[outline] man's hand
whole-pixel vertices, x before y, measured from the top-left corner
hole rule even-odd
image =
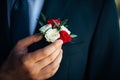
[[[43,38],[40,36],[33,35],[33,36],[28,37],[19,41],[11,52],[11,53],[5,63],[6,64],[3,64],[0,74],[0,80],[44,80],[49,78],[55,74],[59,67],[62,57],[62,48],[61,50],[62,44],[63,42],[60,40],[58,40],[47,46],[41,49],[37,50],[33,52],[28,53],[28,46],[29,46],[34,43],[39,41]]]

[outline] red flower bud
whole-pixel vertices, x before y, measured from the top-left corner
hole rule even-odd
[[[52,25],[53,27],[57,27],[53,25],[55,25],[54,21],[58,24],[56,25],[60,25],[60,19],[51,19],[47,20],[47,23]]]
[[[66,43],[71,41],[72,39],[70,35],[70,33],[69,35],[66,31],[62,30],[64,31],[60,31],[60,38],[59,39],[63,40],[63,43]]]

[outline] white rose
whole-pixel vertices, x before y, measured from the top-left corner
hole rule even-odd
[[[56,29],[51,29],[53,28],[49,29],[45,34],[45,37],[48,42],[53,42],[59,38],[60,36],[59,31]]]
[[[45,34],[45,33],[48,29],[52,28],[52,25],[51,24],[47,24],[43,26],[38,30],[42,33]]]
[[[63,26],[59,26],[61,27],[60,31],[64,30],[65,31],[69,34],[71,33],[66,27],[62,25]]]

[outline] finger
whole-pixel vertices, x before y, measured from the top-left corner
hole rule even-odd
[[[62,59],[62,50],[61,52],[54,62],[50,64],[41,70],[40,71],[39,75],[45,75],[43,77],[49,78],[54,75],[57,71],[59,67],[60,63]]]
[[[40,70],[54,61],[58,56],[61,52],[61,49],[56,50],[53,54],[52,54],[46,58],[34,64],[33,65],[32,69],[31,70],[33,71],[29,71],[32,73],[30,74],[38,74]]]
[[[19,40],[16,46],[18,46],[22,48],[25,47],[25,48],[31,45],[32,44],[37,42],[41,40],[42,38],[42,36],[34,35],[27,37],[21,40]]]
[[[34,52],[32,52],[29,54],[28,55],[28,60],[33,60],[31,61],[36,62],[43,59],[47,57],[57,50],[59,47],[60,49],[63,43],[62,40],[58,40],[56,41],[42,49],[40,49]]]
[[[61,49],[57,49],[54,53],[42,60],[41,60],[35,64],[37,65],[35,66],[39,66],[40,70],[41,69],[53,62],[58,56],[61,52]]]
[[[46,80],[55,75],[55,74],[59,68],[59,65],[57,65],[52,72],[46,72],[45,74],[45,72],[39,75],[39,76],[41,75],[43,76],[39,77],[38,76],[39,80]]]

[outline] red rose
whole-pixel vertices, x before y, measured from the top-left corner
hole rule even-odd
[[[47,20],[47,23],[52,25],[53,27],[57,27],[53,25],[55,25],[54,21],[58,24],[56,25],[60,25],[60,19],[51,19]]]
[[[59,39],[63,40],[63,43],[66,43],[71,41],[72,40],[70,34],[69,35],[66,31],[62,30],[64,31],[60,31],[60,38]]]

